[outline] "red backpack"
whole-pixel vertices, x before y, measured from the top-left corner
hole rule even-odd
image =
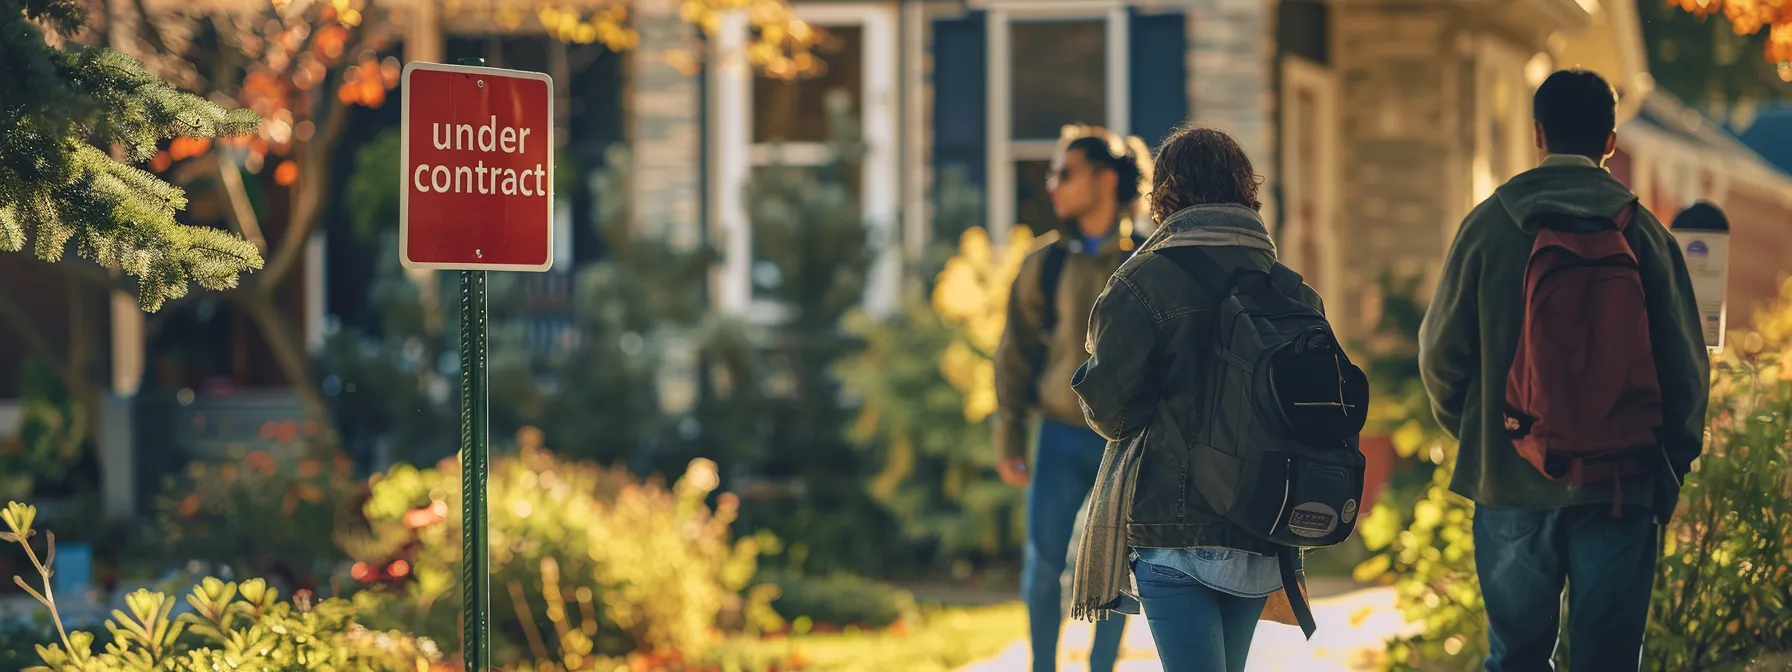
[[[1647,471],[1659,446],[1658,431],[1663,422],[1660,389],[1653,356],[1644,288],[1635,254],[1623,234],[1638,207],[1634,201],[1593,231],[1575,218],[1559,215],[1541,225],[1524,274],[1525,313],[1517,350],[1507,381],[1505,426],[1519,453],[1549,479],[1564,483],[1611,482],[1614,486],[1613,514],[1617,515],[1623,505],[1619,478]]]

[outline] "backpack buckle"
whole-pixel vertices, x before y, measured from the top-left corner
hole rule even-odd
[[[1536,420],[1537,419],[1509,407],[1504,414],[1503,426],[1511,439],[1519,439],[1529,435]]]

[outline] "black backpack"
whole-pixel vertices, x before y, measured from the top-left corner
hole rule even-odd
[[[1298,549],[1330,547],[1350,538],[1358,518],[1365,463],[1357,442],[1368,412],[1369,390],[1366,374],[1348,359],[1323,312],[1301,301],[1302,276],[1277,262],[1267,270],[1245,267],[1229,275],[1198,246],[1158,249],[1156,253],[1175,262],[1219,300],[1215,314],[1217,329],[1210,363],[1204,365],[1196,417],[1206,419],[1185,438],[1191,449],[1191,475],[1195,486],[1216,513],[1253,535],[1283,547],[1281,569],[1291,606],[1309,638],[1313,632],[1312,617],[1298,588]]]

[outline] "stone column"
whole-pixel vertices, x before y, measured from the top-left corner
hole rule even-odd
[[[1261,172],[1271,166],[1274,127],[1270,119],[1274,96],[1274,78],[1270,67],[1275,47],[1272,37],[1274,0],[1194,0],[1188,7],[1188,63],[1191,115],[1195,121],[1226,131],[1238,140]]]
[[[1343,259],[1361,260],[1344,264],[1340,274],[1343,285],[1357,291],[1337,299],[1347,315],[1356,315],[1358,330],[1372,329],[1380,309],[1379,277],[1384,273],[1435,276],[1460,215],[1462,186],[1469,172],[1469,158],[1461,154],[1463,122],[1461,68],[1474,66],[1457,55],[1449,8],[1389,3],[1357,3],[1333,12],[1334,66],[1339,75],[1344,163],[1338,212]],[[1421,288],[1421,299],[1428,298],[1428,288]]]
[[[678,247],[694,247],[702,242],[701,117],[702,109],[697,67],[701,47],[692,27],[679,17],[677,0],[637,0],[633,20],[641,38],[638,47],[628,56],[627,137],[631,140],[633,163],[633,219],[637,231],[668,236]]]
[[[631,194],[632,230],[638,235],[663,237],[677,249],[693,249],[704,242],[702,122],[704,112],[699,77],[703,51],[693,26],[680,18],[678,0],[636,0],[632,19],[641,39],[636,49],[628,55],[625,135],[631,144]],[[657,374],[656,388],[663,411],[674,414],[687,413],[696,403],[699,355],[689,334],[661,332],[652,337],[667,344],[666,359]]]

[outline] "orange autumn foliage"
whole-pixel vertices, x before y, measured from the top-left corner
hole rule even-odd
[[[282,186],[289,186],[293,184],[297,181],[299,174],[299,170],[297,164],[290,160],[286,160],[279,165],[274,175],[276,183]]]
[[[1792,62],[1792,2],[1785,0],[1667,0],[1668,4],[1701,17],[1722,14],[1731,22],[1734,32],[1738,35],[1753,35],[1764,28],[1769,31],[1764,56],[1769,62],[1784,63]]]

